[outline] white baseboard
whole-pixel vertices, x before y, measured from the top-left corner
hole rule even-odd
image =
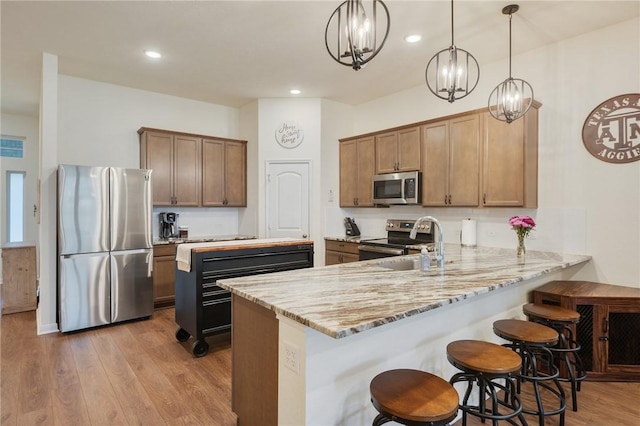
[[[37,336],[38,335],[40,335],[54,333],[58,332],[58,324],[56,323],[52,323],[50,324],[46,324],[42,325],[38,324]]]

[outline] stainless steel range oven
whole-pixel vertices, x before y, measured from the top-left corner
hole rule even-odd
[[[429,221],[425,221],[419,224],[418,231],[416,239],[410,239],[409,235],[416,221],[412,220],[389,219],[386,224],[387,238],[367,240],[361,240],[359,246],[359,260],[365,260],[396,256],[409,254],[410,249],[415,249],[420,250],[421,246],[426,246],[431,253],[434,249],[434,244],[433,223]]]

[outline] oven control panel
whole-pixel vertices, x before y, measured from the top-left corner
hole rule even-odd
[[[386,231],[404,232],[410,233],[414,226],[416,221],[412,220],[387,219]],[[428,221],[422,221],[418,226],[418,233],[431,233],[432,222]]]

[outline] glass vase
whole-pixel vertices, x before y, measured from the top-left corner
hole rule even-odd
[[[524,235],[518,235],[518,243],[516,251],[518,257],[524,257],[526,253],[526,250],[524,242]]]

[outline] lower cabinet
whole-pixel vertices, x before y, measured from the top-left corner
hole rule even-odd
[[[358,247],[359,243],[342,241],[329,240],[325,239],[325,265],[330,265],[353,262],[359,261],[359,252]]]
[[[176,244],[165,244],[163,245],[154,245],[153,250],[153,277],[154,299],[154,306],[157,308],[169,306],[173,306],[175,299],[175,264]]]
[[[36,286],[36,248],[34,243],[11,242],[2,246],[2,260],[3,282],[1,287],[2,291],[2,314],[7,314],[19,312],[35,310],[37,305]]]
[[[580,281],[553,281],[533,291],[533,302],[560,306],[577,311],[581,317],[574,331],[577,342],[581,345],[580,355],[588,375],[587,380],[610,381],[640,381],[640,289],[599,283]]]

